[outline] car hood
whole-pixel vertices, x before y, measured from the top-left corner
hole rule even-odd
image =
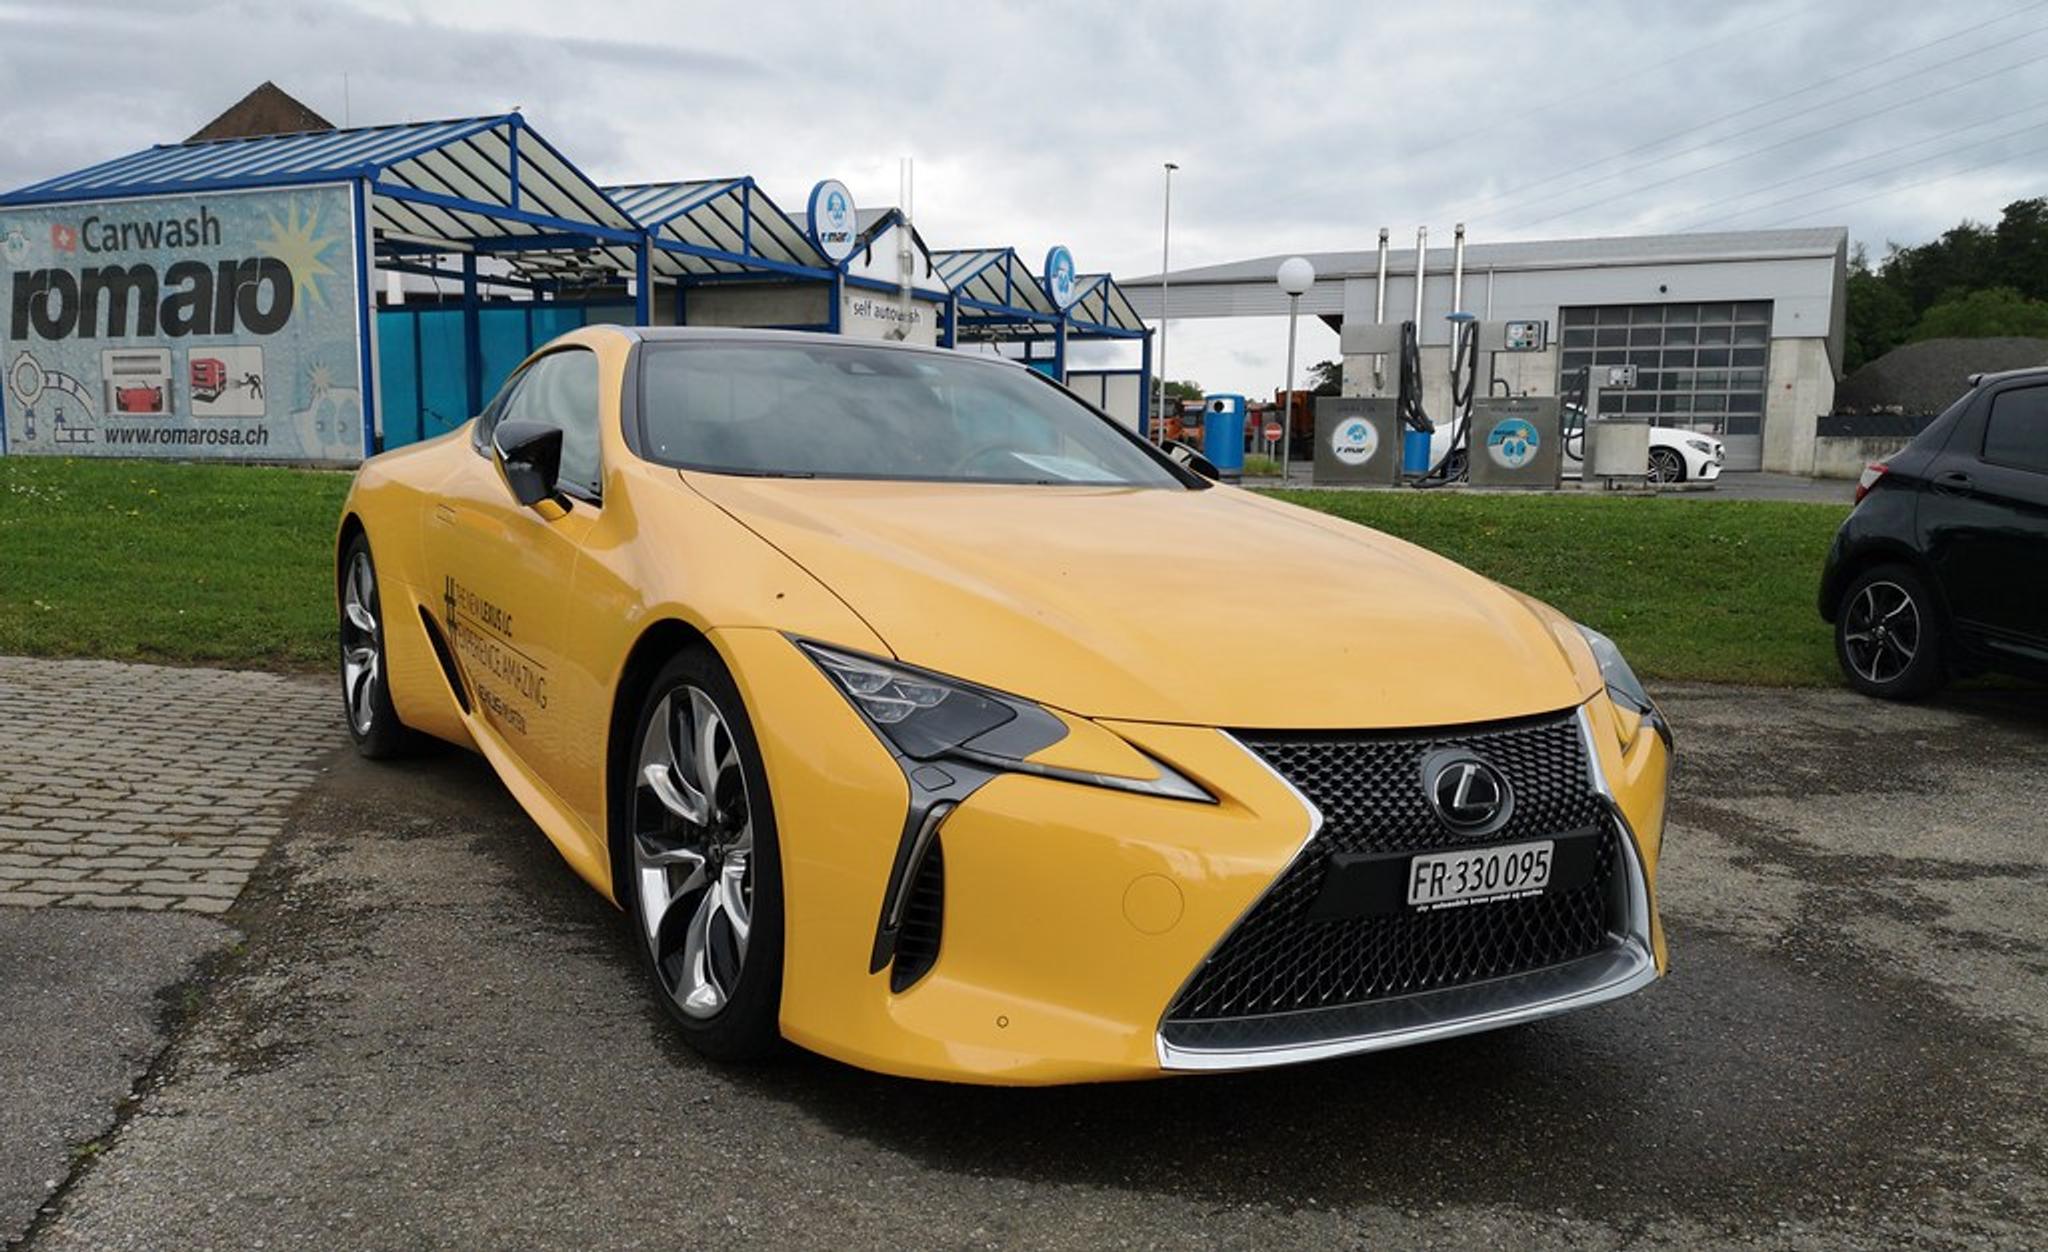
[[[1716,447],[1722,443],[1716,436],[1702,434],[1688,429],[1653,426],[1649,429],[1652,446],[1663,446],[1678,447],[1686,444],[1688,440],[1701,439]]]
[[[1414,546],[1345,522],[1225,487],[1202,491],[744,478],[686,472],[685,481],[816,576],[862,616],[900,660],[1093,717],[1248,728],[1396,727],[1494,720],[1568,708],[1589,695],[1563,648],[1570,627],[1496,584]]]

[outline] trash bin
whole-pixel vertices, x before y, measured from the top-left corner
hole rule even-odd
[[[1244,466],[1247,405],[1244,395],[1226,395],[1205,396],[1203,418],[1203,452],[1227,481],[1241,480]]]
[[[1411,475],[1422,475],[1430,469],[1431,433],[1404,428],[1402,443],[1403,451],[1403,473]]]

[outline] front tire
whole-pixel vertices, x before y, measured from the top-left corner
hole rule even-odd
[[[1649,456],[1649,477],[1653,483],[1682,483],[1686,477],[1684,457],[1675,450],[1664,447],[1651,449]]]
[[[339,630],[341,690],[345,719],[357,750],[368,759],[389,759],[409,754],[418,744],[417,736],[401,723],[391,699],[385,623],[375,565],[366,535],[358,531],[344,548],[338,570],[340,611]]]
[[[770,794],[757,742],[737,686],[708,645],[686,648],[658,671],[642,698],[629,754],[620,764],[621,830],[619,902],[629,916],[656,999],[693,1049],[716,1060],[741,1061],[766,1057],[778,1047],[783,925],[779,849]]]
[[[1915,570],[1903,565],[1885,565],[1863,572],[1850,583],[1837,606],[1835,636],[1838,661],[1851,686],[1867,695],[1901,701],[1921,698],[1939,688],[1945,679],[1943,631],[1937,605],[1926,582]]]

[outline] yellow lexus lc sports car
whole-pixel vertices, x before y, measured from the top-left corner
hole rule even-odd
[[[1071,1082],[1276,1065],[1425,1041],[1586,1007],[1647,986],[1665,964],[1653,884],[1665,813],[1670,732],[1612,643],[1550,609],[1405,542],[1204,479],[1039,375],[1013,363],[947,351],[784,333],[589,327],[554,341],[524,364],[480,417],[448,436],[374,457],[358,473],[337,534],[342,688],[350,729],[367,756],[394,755],[425,734],[476,749],[574,869],[628,915],[656,996],[690,1044],[714,1058],[752,1058],[786,1040],[857,1065],[908,1076],[997,1083]]]

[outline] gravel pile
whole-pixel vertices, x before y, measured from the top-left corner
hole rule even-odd
[[[1944,409],[1967,388],[1969,374],[2048,365],[2048,340],[2022,337],[1933,339],[1904,345],[1865,365],[1838,385],[1834,408],[1836,413],[1875,413],[1934,414]]]

